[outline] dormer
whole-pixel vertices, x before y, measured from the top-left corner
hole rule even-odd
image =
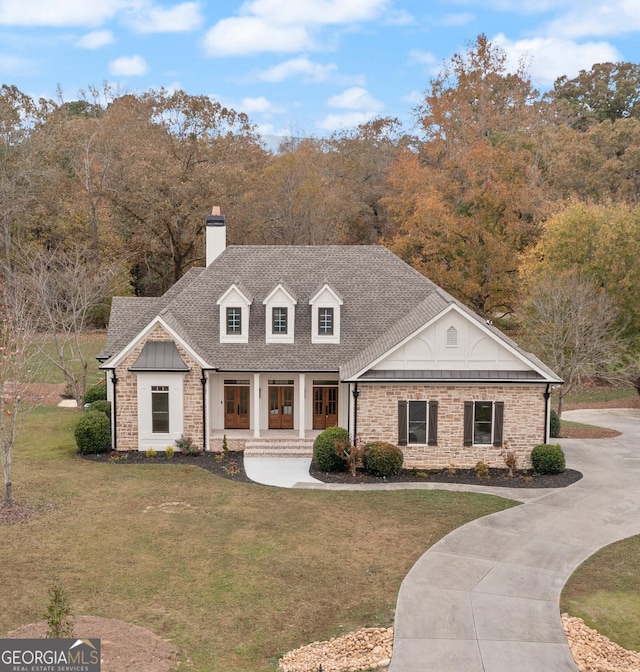
[[[292,293],[286,286],[284,282],[280,282],[269,294],[262,303],[265,307],[266,343],[294,343],[295,309],[297,301]]]
[[[250,306],[253,300],[249,292],[243,287],[241,283],[237,282],[232,284],[226,292],[218,299],[217,303],[220,307],[220,343],[248,343]]]
[[[343,302],[341,298],[331,287],[326,281],[319,290],[311,299],[309,303],[311,307],[312,319],[312,332],[311,337],[312,343],[340,343],[340,313]]]

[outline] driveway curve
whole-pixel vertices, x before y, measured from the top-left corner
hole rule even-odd
[[[563,490],[545,491],[523,505],[470,522],[441,539],[418,560],[403,581],[398,597],[394,630],[394,645],[391,672],[577,672],[560,620],[559,597],[564,584],[577,566],[601,547],[640,532],[640,409],[608,409],[566,412],[566,418],[621,430],[619,438],[599,440],[561,440],[568,465],[583,472],[583,479]]]

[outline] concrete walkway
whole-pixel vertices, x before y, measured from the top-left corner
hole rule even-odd
[[[402,584],[397,603],[393,657],[390,672],[576,672],[561,623],[558,602],[561,589],[575,568],[599,548],[640,532],[640,411],[628,409],[567,412],[566,418],[621,430],[621,437],[603,440],[561,440],[570,466],[581,471],[585,478],[568,488],[547,493],[519,507],[478,519],[456,530],[429,549],[412,568]]]

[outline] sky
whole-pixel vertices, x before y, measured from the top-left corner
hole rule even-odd
[[[481,33],[503,48],[513,66],[523,57],[534,85],[541,91],[551,88],[557,76],[572,77],[600,62],[640,61],[640,0],[251,0],[181,1],[163,0],[0,0],[0,83],[14,85],[30,96],[72,101],[90,88],[108,86],[121,93],[180,88],[190,95],[206,95],[235,110],[247,113],[262,135],[321,136],[348,130],[377,117],[398,117],[407,132],[413,129],[414,112],[433,78],[454,54],[464,52]]]

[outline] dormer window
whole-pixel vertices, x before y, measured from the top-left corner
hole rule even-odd
[[[227,335],[237,335],[242,333],[242,309],[239,307],[226,307],[226,313]]]
[[[312,334],[311,332],[312,343],[340,343],[340,318],[341,308],[343,301],[326,281],[310,301],[312,316]]]
[[[285,307],[274,307],[272,310],[272,334],[287,334],[288,328],[288,309]]]
[[[322,336],[333,335],[334,331],[334,309],[331,307],[322,307],[318,309],[318,334]]]
[[[268,295],[263,302],[265,309],[265,339],[267,343],[294,343],[295,316],[295,309],[297,301],[291,290],[287,286],[285,282],[281,281]]]
[[[249,312],[253,299],[247,290],[239,282],[231,285],[227,291],[218,299],[217,303],[220,307],[220,343],[248,343],[249,321]]]

